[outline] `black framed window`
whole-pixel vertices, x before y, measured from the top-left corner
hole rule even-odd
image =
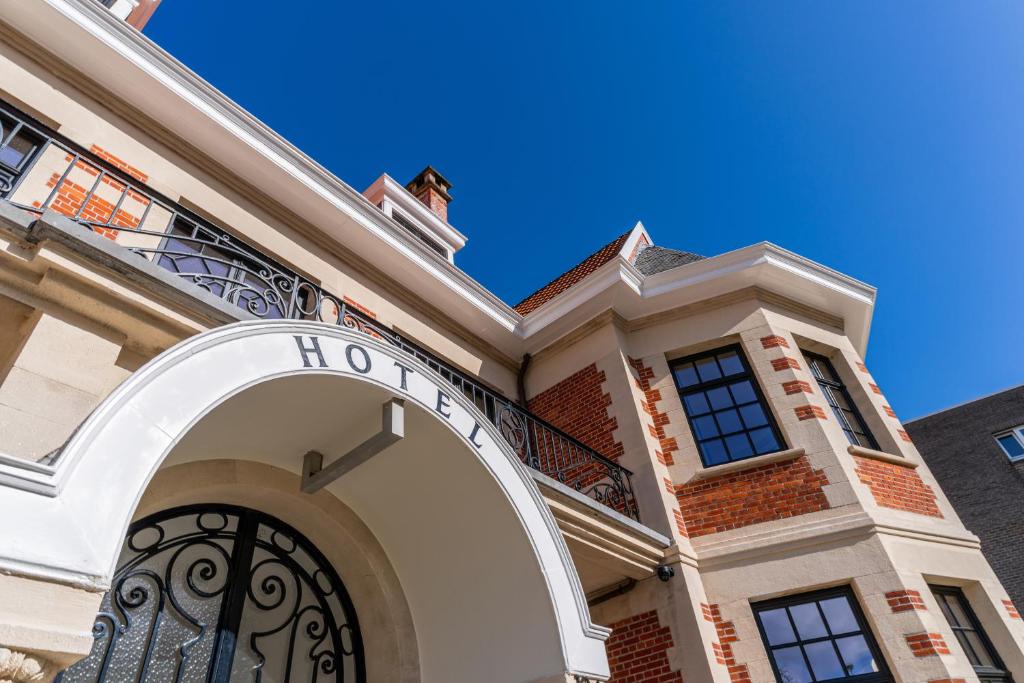
[[[830,360],[824,356],[808,352],[802,351],[811,372],[832,409],[837,420],[852,445],[875,449],[879,448],[877,443],[867,426]]]
[[[955,587],[932,585],[930,588],[958,641],[975,671],[982,681],[1012,681],[1010,676],[961,590]]]
[[[673,374],[691,429],[705,465],[712,466],[781,450],[784,442],[753,374],[739,347],[734,346],[677,360],[672,363]]]
[[[818,681],[847,681],[861,683],[872,683],[893,680],[850,589],[843,587],[764,602],[753,605],[762,639],[769,655],[778,683],[814,683]]]

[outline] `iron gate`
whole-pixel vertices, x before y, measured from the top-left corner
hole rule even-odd
[[[111,588],[104,598],[93,629],[95,643],[89,656],[60,674],[62,683],[149,681],[267,681],[366,682],[361,638],[354,609],[341,581],[324,557],[300,534],[282,522],[257,511],[230,506],[206,505],[175,508],[143,519],[130,527]]]

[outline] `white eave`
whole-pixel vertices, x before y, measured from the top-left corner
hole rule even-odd
[[[628,320],[663,311],[755,284],[841,318],[852,342],[863,353],[866,346],[875,294],[874,288],[773,245],[762,243],[645,277],[627,259],[640,239],[650,239],[639,224],[620,255],[525,317],[383,214],[374,204],[267,127],[137,31],[123,23],[94,0],[37,0],[4,3],[3,21],[198,148],[368,262],[374,264],[401,285],[414,292],[510,357],[538,349],[610,307]],[[466,237],[437,217],[430,225],[446,245],[461,247]],[[409,193],[386,175],[378,182],[397,185],[396,196]],[[405,209],[430,214],[428,210],[416,201]]]
[[[520,327],[520,334],[527,342],[527,351],[533,352],[610,308],[629,321],[746,288],[757,286],[842,319],[844,330],[855,347],[863,354],[866,350],[876,292],[875,288],[770,243],[763,242],[717,256],[693,262],[645,277],[620,254],[573,287],[550,300],[527,315]]]
[[[511,355],[516,351],[514,332],[522,316],[462,271],[388,219],[362,195],[322,167],[133,28],[126,25],[94,0],[40,0],[4,3],[3,20],[30,39],[211,156],[271,198],[284,205],[412,291],[425,298],[465,327]],[[450,237],[456,241],[462,236],[452,229]]]

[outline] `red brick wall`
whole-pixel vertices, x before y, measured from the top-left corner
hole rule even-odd
[[[662,398],[660,390],[651,387],[650,381],[654,378],[654,371],[649,367],[645,366],[641,360],[629,358],[629,363],[635,374],[634,380],[638,389],[643,392],[644,398],[641,403],[641,408],[649,417],[647,428],[652,437],[658,440],[660,448],[656,453],[658,460],[668,467],[674,464],[672,453],[678,450],[678,445],[675,438],[667,436],[664,428],[669,422],[668,414],[657,409],[657,404]]]
[[[754,524],[830,509],[821,487],[828,483],[824,473],[811,467],[806,456],[788,461],[774,463],[677,487],[676,492],[690,538],[743,527]]]
[[[924,483],[916,470],[896,464],[884,462],[855,455],[856,471],[860,481],[869,487],[878,505],[888,508],[902,510],[935,517],[943,517],[938,507],[934,491]]]
[[[606,643],[606,648],[611,674],[611,683],[645,683],[674,682],[681,683],[683,679],[680,673],[671,669],[667,651],[674,645],[669,627],[661,625],[656,611],[650,611],[627,618],[611,625],[612,633]]]
[[[612,433],[617,427],[617,421],[608,415],[607,409],[611,404],[611,397],[601,389],[606,377],[604,372],[598,370],[595,364],[591,364],[528,400],[528,409],[605,456],[616,459],[623,454],[623,446],[613,438]]]

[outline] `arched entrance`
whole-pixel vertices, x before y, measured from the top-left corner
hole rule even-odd
[[[100,595],[114,586],[122,544],[141,501],[157,482],[169,507],[213,500],[268,511],[311,537],[347,581],[365,635],[367,677],[389,683],[478,681],[563,683],[569,677],[603,680],[609,676],[603,641],[610,631],[592,623],[583,590],[557,523],[522,460],[476,405],[419,359],[361,332],[337,326],[299,321],[254,321],[222,327],[188,339],[147,364],[108,396],[72,436],[53,468],[0,485],[0,519],[19,519],[19,524],[5,526],[0,569],[51,586],[79,587],[73,612],[64,599],[50,601],[45,612],[22,609],[24,650],[47,653],[48,661],[65,662],[95,645],[89,632]],[[312,494],[302,491],[304,454],[314,451],[335,462],[380,431],[382,405],[393,400],[404,401],[405,437]],[[209,483],[203,476],[170,480],[170,471],[192,472],[201,467],[251,489],[227,485],[195,498],[188,493]],[[357,570],[347,575],[335,544],[343,537],[363,539]],[[330,507],[333,500],[349,521],[336,526],[313,509]],[[267,507],[251,490],[271,491],[280,507]],[[249,479],[252,468],[279,473],[271,478]]]
[[[136,522],[129,529],[110,591],[105,596],[93,630],[96,641],[90,655],[61,674],[64,683],[116,681],[328,681],[364,683],[365,665],[357,617],[343,583],[321,553],[297,531],[273,517],[251,509],[224,505],[192,505],[163,511]]]

